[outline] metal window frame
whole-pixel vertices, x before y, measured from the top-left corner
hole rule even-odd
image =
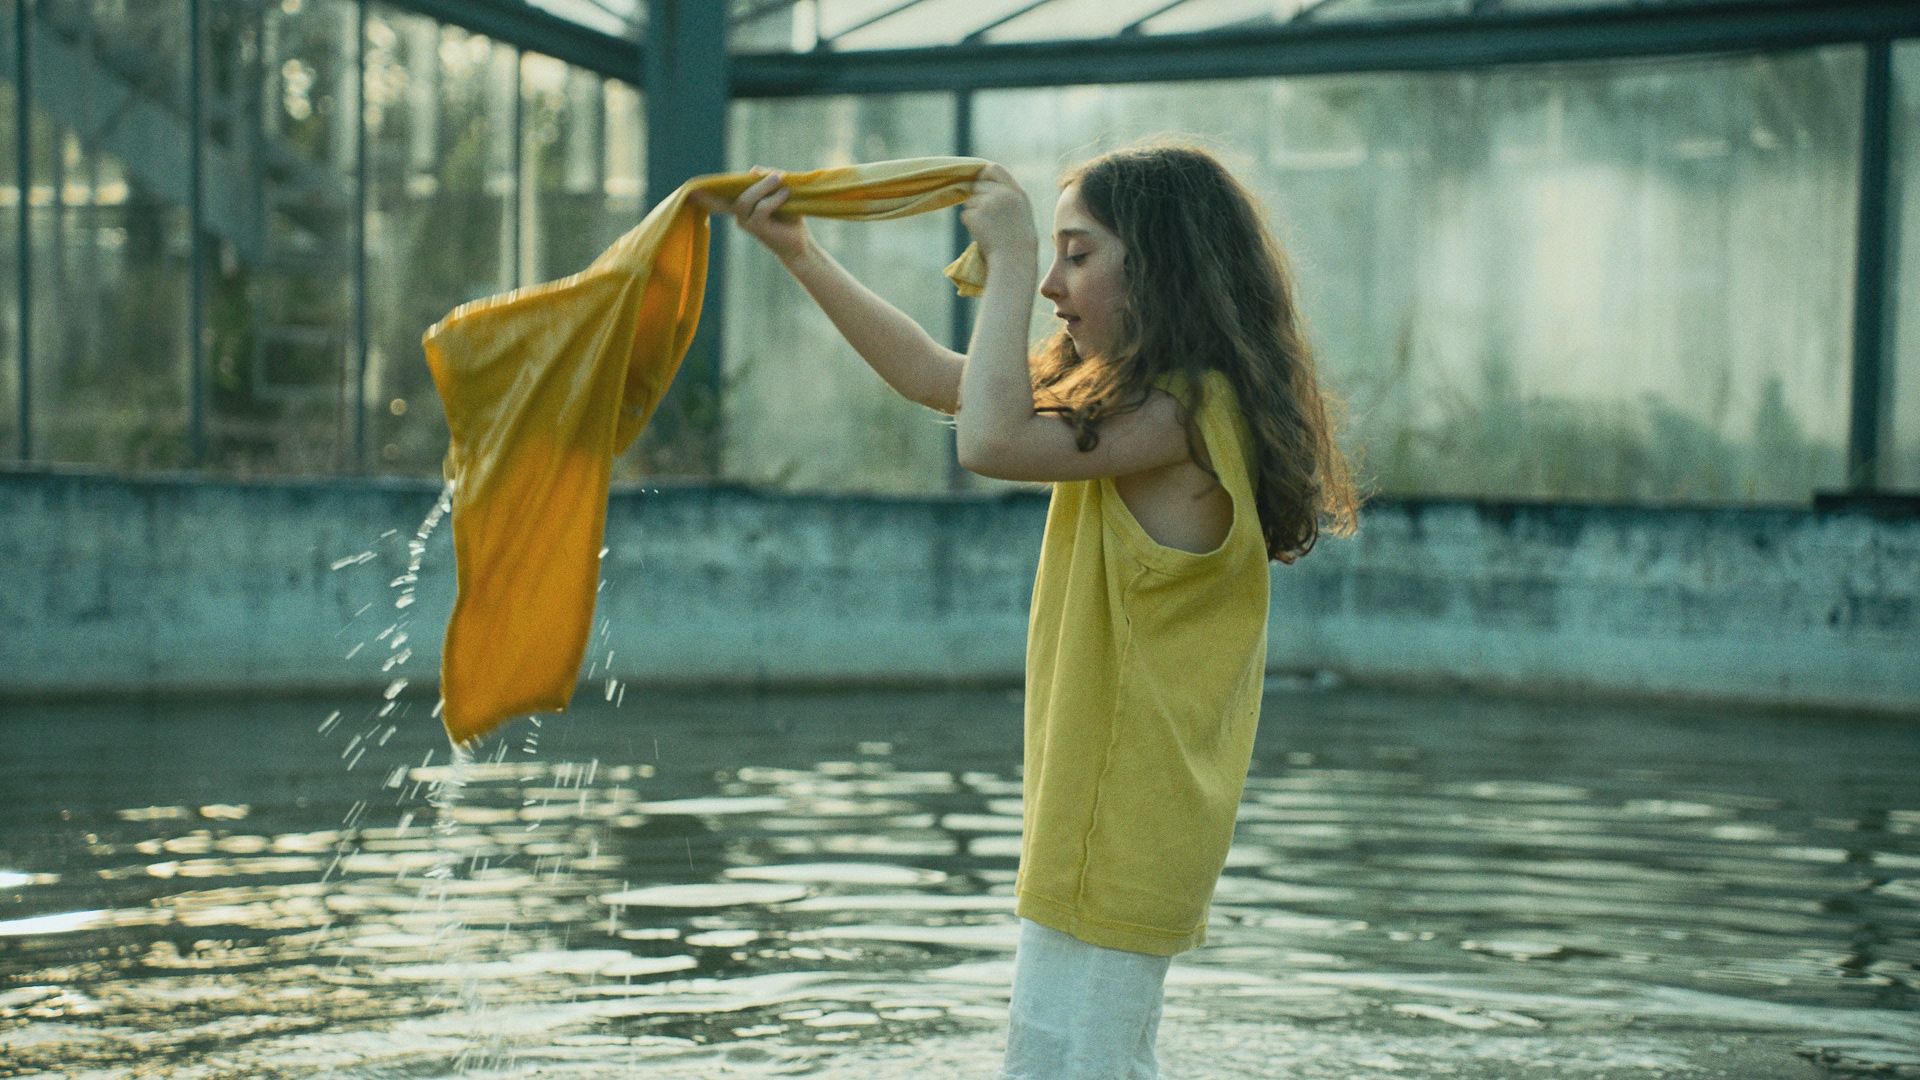
[[[1156,81],[1178,81],[1354,72],[1437,70],[1529,63],[1777,50],[1920,36],[1920,7],[1909,0],[1742,0],[1738,2],[1640,4],[1551,12],[1492,12],[1468,16],[1341,22],[1305,20],[1264,27],[1162,35],[1125,34],[1095,40],[961,44],[906,49],[735,54],[729,61],[732,98],[911,92]],[[393,6],[467,28],[611,77],[641,84],[643,44],[582,27],[518,0],[384,0]]]
[[[1252,29],[1027,43],[968,44],[896,50],[739,55],[734,58],[734,97],[773,97],[1202,80],[1368,72],[1445,70],[1536,63],[1769,51],[1920,36],[1920,5],[1907,0],[1756,2],[1743,2],[1359,22],[1297,22]]]
[[[955,94],[958,114],[970,122],[972,91],[1001,88],[1210,80],[1369,72],[1454,70],[1543,63],[1763,52],[1841,44],[1859,44],[1867,49],[1855,260],[1851,390],[1846,482],[1850,491],[1875,491],[1880,474],[1891,296],[1888,140],[1891,117],[1888,60],[1893,40],[1920,36],[1920,5],[1907,0],[1748,0],[1732,3],[1678,3],[1550,12],[1483,11],[1469,16],[1345,22],[1299,20],[1274,26],[1169,35],[1128,33],[1101,39],[987,44],[970,39],[954,45],[906,49],[734,55],[727,66],[730,99],[938,92]],[[511,40],[599,73],[643,84],[643,46],[568,23],[517,0],[387,0],[401,7]],[[959,343],[964,309],[956,305],[951,337]],[[956,132],[956,154],[967,151],[971,132]]]
[[[1891,182],[1889,60],[1894,40],[1920,37],[1920,5],[1907,0],[1743,0],[1534,13],[1493,11],[1466,16],[1336,23],[1302,20],[1271,26],[1170,35],[1125,34],[1092,40],[960,44],[913,49],[734,55],[722,66],[729,99],[926,92],[954,93],[959,120],[970,121],[972,92],[1000,88],[1213,80],[1346,73],[1472,69],[1524,64],[1775,51],[1851,43],[1867,49],[1855,260],[1851,412],[1848,447],[1848,487],[1865,492],[1877,487],[1889,341],[1892,223],[1888,211]],[[383,0],[391,5],[639,86],[646,85],[645,44],[587,28],[518,0]],[[32,84],[27,45],[32,0],[16,0],[14,25],[17,55],[16,139],[21,197],[18,206],[18,459],[34,458],[31,389],[31,241],[29,123]],[[204,251],[194,251],[188,457],[198,465],[205,455],[201,322],[204,317]],[[357,400],[365,391],[364,202],[355,234],[358,289],[352,361]],[[189,0],[194,142],[199,134],[200,1]],[[194,154],[189,210],[196,250],[202,247],[199,181],[204,162]],[[365,468],[365,401],[355,400],[351,458]],[[361,131],[359,198],[365,199],[365,131]],[[959,341],[964,309],[956,305],[951,335]],[[968,149],[971,131],[956,130],[956,152]],[[354,0],[363,25],[368,0]]]

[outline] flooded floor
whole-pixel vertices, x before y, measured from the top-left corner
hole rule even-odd
[[[1020,807],[1019,700],[1002,693],[752,696],[629,693],[561,717],[513,725],[457,769],[425,701],[246,704],[10,706],[0,714],[0,1076],[143,1077],[989,1077],[1001,1049],[1016,924],[1012,912]],[[1812,1077],[1920,1072],[1920,725],[1885,721],[1588,707],[1274,687],[1206,947],[1174,962],[1161,1057],[1168,1078]]]

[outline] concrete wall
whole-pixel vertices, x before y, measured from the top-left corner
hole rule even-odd
[[[1331,672],[1361,682],[1475,686],[1554,694],[1676,697],[1920,713],[1920,520],[1792,510],[1671,510],[1378,501],[1356,539],[1328,541],[1295,567],[1275,566],[1270,667],[1277,672]],[[327,480],[261,483],[0,471],[0,694],[14,697],[104,692],[291,692],[381,685],[399,676],[430,686],[452,590],[450,537],[444,524],[427,543],[417,583],[405,582],[407,546],[437,497],[435,486],[411,482]],[[792,496],[721,487],[617,491],[610,506],[605,577],[590,670],[596,693],[606,673],[642,683],[1016,683],[1021,674],[1027,601],[1044,518],[1044,497],[921,499]]]

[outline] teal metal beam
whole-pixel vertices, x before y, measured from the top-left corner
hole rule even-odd
[[[709,0],[649,0],[642,72],[645,93],[647,157],[646,201],[657,204],[689,178],[726,169],[726,124],[730,92],[726,5]],[[709,244],[704,306],[716,316],[701,320],[685,361],[685,376],[676,379],[668,404],[669,424],[687,424],[682,437],[700,441],[709,467],[718,467],[718,420],[722,379],[720,314],[724,295],[724,243]]]
[[[1871,492],[1879,485],[1882,422],[1886,412],[1883,388],[1887,368],[1889,268],[1893,236],[1888,202],[1892,185],[1890,144],[1892,109],[1891,42],[1879,41],[1867,47],[1859,163],[1853,324],[1851,406],[1848,447],[1848,491]]]
[[[187,464],[194,469],[205,466],[207,455],[206,418],[207,393],[205,355],[207,245],[204,224],[204,180],[205,176],[204,59],[205,53],[204,0],[187,0],[187,56],[188,190],[186,208],[189,237],[189,297],[187,345],[188,383]]]
[[[734,58],[733,93],[735,97],[781,97],[1289,76],[1349,72],[1443,70],[1515,64],[1774,50],[1920,36],[1920,5],[1909,0],[1750,0],[1726,3],[1683,3],[1569,11],[1321,23],[1310,21],[1257,28],[1170,35],[1131,35],[1090,40],[957,45],[895,50],[742,55]]]
[[[732,97],[773,97],[1279,76],[1367,71],[1438,70],[1526,63],[1774,50],[1920,36],[1920,5],[1908,0],[1705,0],[1657,5],[1598,6],[1590,9],[1345,22],[1302,21],[1257,28],[1162,35],[1132,34],[1089,40],[958,45],[896,50],[752,54],[731,57],[729,82]],[[582,27],[516,0],[388,0],[392,3],[625,81],[642,81],[642,44]]]
[[[16,248],[17,324],[14,332],[17,364],[17,455],[21,462],[33,461],[32,357],[31,338],[32,321],[31,166],[31,107],[34,76],[28,0],[14,0],[14,48],[16,191]]]
[[[537,52],[601,74],[631,82],[640,81],[640,43],[594,30],[518,0],[386,0],[392,6],[409,10],[528,51]]]

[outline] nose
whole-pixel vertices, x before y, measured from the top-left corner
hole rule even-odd
[[[1056,258],[1052,263],[1039,288],[1040,295],[1049,300],[1059,304],[1066,294],[1060,260]]]

